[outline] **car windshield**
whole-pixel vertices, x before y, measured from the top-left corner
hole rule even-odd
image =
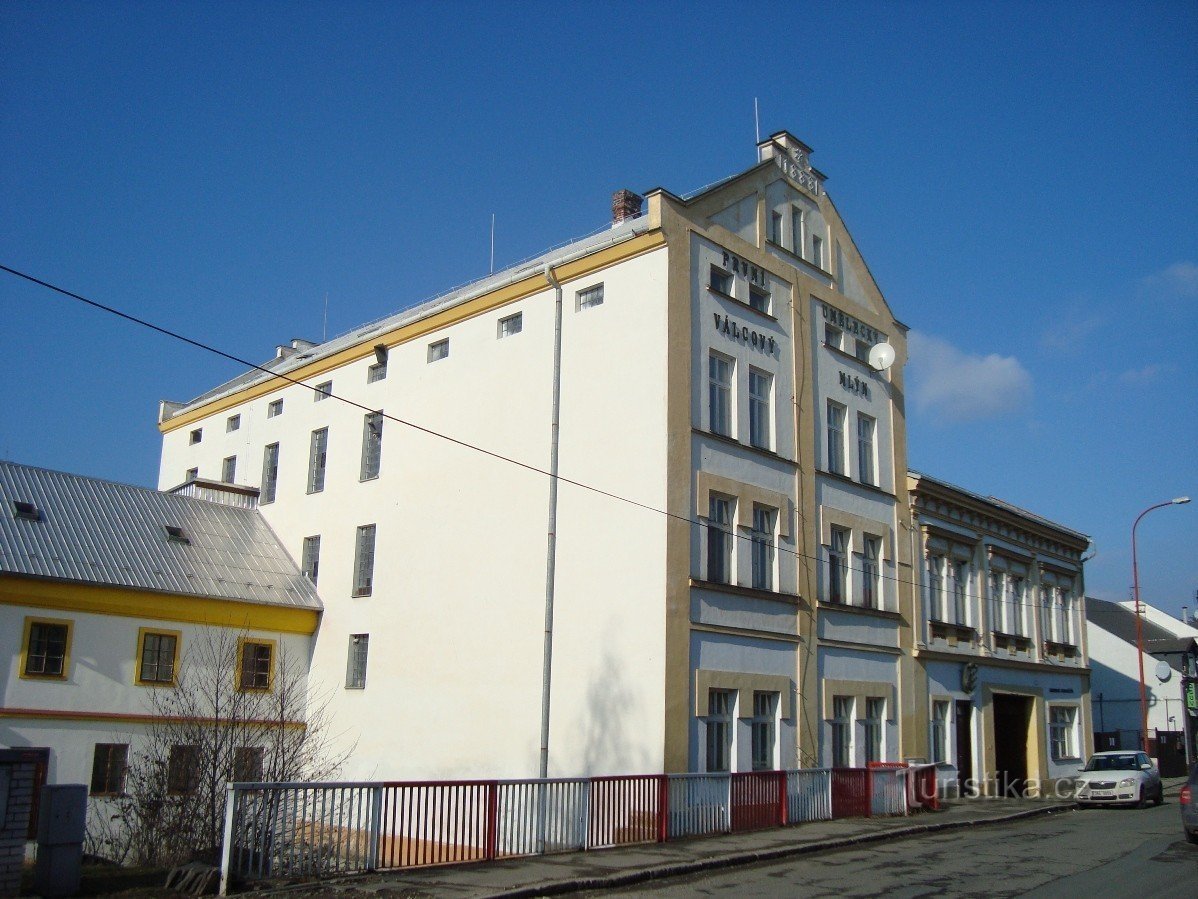
[[[1138,767],[1135,754],[1102,756],[1091,756],[1084,770],[1093,771],[1136,770]]]

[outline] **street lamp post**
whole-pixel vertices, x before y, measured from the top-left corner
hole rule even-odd
[[[1168,506],[1189,503],[1191,498],[1183,496],[1150,507],[1141,512],[1133,524],[1132,533],[1133,582],[1136,617],[1136,634],[1139,668],[1139,690],[1141,717],[1141,747],[1144,752],[1148,753],[1147,721],[1148,717],[1146,685],[1144,672],[1143,615],[1139,591],[1137,554],[1136,549],[1136,528],[1145,515],[1154,510]]]

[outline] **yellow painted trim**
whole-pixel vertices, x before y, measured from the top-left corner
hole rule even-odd
[[[154,687],[175,687],[180,647],[182,642],[182,635],[181,631],[150,627],[141,627],[138,632],[134,670],[134,683],[139,686]],[[172,665],[172,677],[170,681],[146,681],[141,678],[142,664],[145,638],[147,635],[168,636],[173,636],[176,640]]]
[[[38,681],[65,681],[69,679],[74,620],[28,616],[24,620],[23,634],[20,649],[20,657],[18,673],[20,678]],[[41,624],[65,626],[67,630],[66,642],[64,652],[62,673],[58,675],[38,674],[28,674],[26,669],[31,629],[34,624]]]
[[[277,643],[274,639],[240,636],[238,640],[237,665],[234,673],[235,689],[240,692],[270,693],[274,691],[277,653]],[[267,688],[245,687],[242,683],[242,674],[244,667],[243,656],[246,645],[265,645],[270,647],[270,659],[268,675],[268,684]]]
[[[432,332],[491,311],[549,289],[543,276],[540,272],[421,319],[383,333],[368,335],[355,345],[287,373],[291,381],[305,381],[353,362],[372,356],[376,345],[381,344],[390,347],[416,340]],[[657,230],[597,251],[583,258],[555,267],[554,274],[561,283],[584,278],[601,269],[656,249],[666,244],[664,234]],[[275,377],[212,401],[160,423],[159,430],[165,434],[290,385],[289,381]]]
[[[311,609],[251,603],[241,601],[177,595],[115,587],[33,579],[0,577],[0,605],[36,607],[58,611],[100,614],[125,617],[310,635],[315,632],[319,621],[319,611]]]
[[[104,712],[17,708],[0,708],[0,719],[46,720],[63,721],[98,722],[117,724],[151,725],[166,723],[174,724],[179,723],[223,723],[227,726],[262,725],[272,725],[277,723],[270,719],[255,719],[221,722],[215,722],[211,718],[176,716],[163,716],[148,714],[129,714]],[[306,728],[306,722],[294,720],[286,720],[279,725],[285,728]]]

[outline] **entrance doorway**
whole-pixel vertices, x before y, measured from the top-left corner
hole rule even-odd
[[[993,711],[995,744],[995,768],[998,796],[1023,796],[1028,776],[1028,763],[1027,744],[1033,704],[1032,698],[1007,694],[995,694]]]
[[[955,764],[957,769],[958,791],[958,796],[965,796],[973,777],[972,716],[972,703],[968,700],[959,700],[955,702],[956,734],[956,753]]]
[[[1159,772],[1162,777],[1178,777],[1185,776],[1188,771],[1186,763],[1184,733],[1180,731],[1164,731],[1156,730],[1156,744]]]

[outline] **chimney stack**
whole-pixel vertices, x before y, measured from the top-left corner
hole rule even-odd
[[[615,192],[612,197],[612,226],[615,227],[630,218],[635,218],[641,214],[643,198],[627,189],[622,189]]]

